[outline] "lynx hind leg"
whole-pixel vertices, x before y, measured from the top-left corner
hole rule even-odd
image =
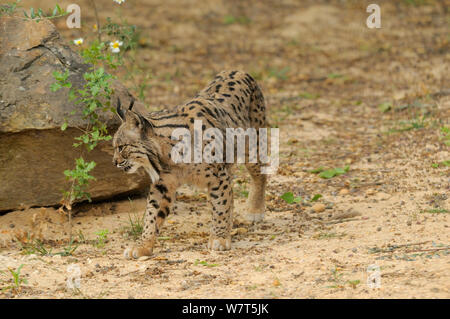
[[[233,194],[230,175],[226,167],[221,166],[209,184],[208,188],[212,213],[212,219],[211,232],[208,247],[208,249],[222,251],[231,249],[231,233],[232,223],[233,201]]]
[[[261,167],[259,163],[252,164],[248,163],[246,167],[250,174],[251,178],[251,182],[249,194],[247,201],[246,208],[246,217],[249,221],[254,222],[259,222],[263,220],[265,215],[265,199],[266,175],[261,173]]]

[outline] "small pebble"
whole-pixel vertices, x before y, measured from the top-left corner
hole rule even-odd
[[[324,211],[325,209],[325,205],[321,203],[318,203],[314,205],[313,204],[312,208],[314,212],[319,213]]]

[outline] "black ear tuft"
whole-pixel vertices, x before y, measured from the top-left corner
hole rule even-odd
[[[121,107],[121,103],[120,98],[118,98],[117,107],[116,109],[117,113],[122,120],[126,119],[125,118],[125,115]]]
[[[131,101],[128,109],[131,111],[134,105],[135,99],[134,101],[134,97]]]

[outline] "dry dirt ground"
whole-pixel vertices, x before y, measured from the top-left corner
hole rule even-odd
[[[82,205],[75,208],[72,229],[77,247],[69,256],[54,255],[67,249],[68,220],[53,208],[32,208],[0,215],[0,287],[11,286],[12,271],[23,265],[19,277],[28,280],[17,289],[0,291],[0,298],[367,298],[450,298],[450,198],[449,139],[441,128],[450,126],[449,1],[377,1],[381,8],[382,29],[369,29],[365,26],[367,1],[192,1],[127,1],[120,7],[112,1],[103,0],[99,10],[101,20],[117,14],[140,28],[139,47],[125,56],[128,65],[115,72],[119,78],[153,109],[176,104],[190,97],[222,69],[241,69],[250,72],[261,83],[267,100],[271,125],[280,129],[280,168],[278,174],[271,176],[266,194],[267,212],[265,222],[255,225],[247,224],[241,217],[249,177],[241,168],[236,169],[235,200],[236,214],[232,251],[212,253],[206,249],[209,221],[205,194],[187,187],[179,191],[177,212],[169,217],[153,256],[136,261],[123,260],[123,249],[134,242],[130,229],[130,218],[136,221],[144,211],[144,199],[138,197],[117,201]],[[63,19],[56,24],[68,41],[81,36],[89,39],[95,19],[88,1],[78,1],[82,9],[83,29],[66,30]],[[325,179],[309,171],[320,167],[333,168],[349,166],[345,174]],[[25,236],[26,231],[41,237],[44,249],[21,244],[15,237]],[[66,280],[76,271],[67,267],[77,264],[81,272],[80,289],[67,289]],[[367,284],[370,264],[379,267],[381,281],[378,289]],[[279,197],[287,191],[303,198],[301,203],[287,204]],[[22,1],[25,6],[52,7],[54,1]],[[310,201],[316,194],[323,195],[315,202]],[[319,202],[326,209],[315,211]]]

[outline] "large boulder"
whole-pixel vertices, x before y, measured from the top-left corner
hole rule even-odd
[[[69,70],[71,82],[80,87],[84,84],[83,73],[89,68],[82,61],[79,55],[70,49],[60,37],[54,25],[50,22],[45,20],[37,22],[11,17],[0,17],[0,211],[36,206],[45,206],[56,205],[61,201],[62,191],[68,189],[69,184],[62,171],[74,168],[74,159],[80,156],[81,148],[72,147],[75,137],[80,135],[79,127],[83,127],[87,124],[78,111],[75,115],[69,115],[76,106],[68,101],[68,91],[64,89],[52,93],[49,86],[55,81],[51,72]],[[111,142],[104,142],[91,152],[84,152],[83,156],[88,160],[93,160],[98,164],[92,173],[97,179],[91,183],[90,193],[93,199],[106,199],[118,195],[142,191],[148,184],[148,179],[143,172],[131,175],[126,175],[112,164],[112,149]],[[114,102],[118,95],[125,106],[132,97],[123,85],[116,81],[114,85]],[[106,122],[110,133],[114,133],[120,122],[116,115],[109,112],[102,115],[102,120]],[[62,132],[60,128],[66,117],[68,121],[68,129]],[[144,112],[146,108],[137,101],[135,108]]]

